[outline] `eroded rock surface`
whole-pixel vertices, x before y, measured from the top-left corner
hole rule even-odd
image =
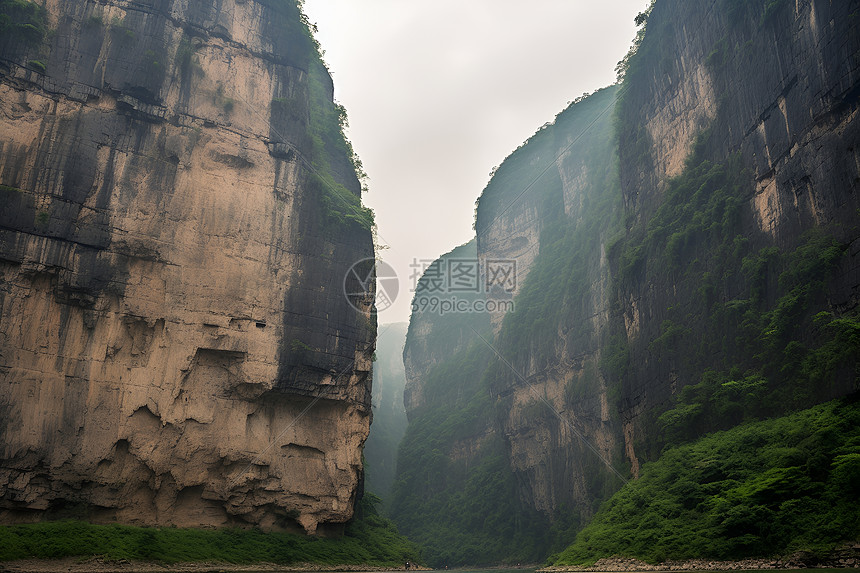
[[[319,196],[321,168],[349,194],[361,194],[347,151],[324,140],[325,151],[313,148],[311,116],[332,106],[332,84],[292,2],[230,0],[44,1],[46,26],[52,31],[41,44],[0,43],[0,320],[0,520],[8,523],[67,513],[107,522],[188,526],[242,524],[322,531],[351,517],[362,474],[361,450],[370,424],[370,369],[375,329],[371,296],[348,301],[343,294],[343,279],[353,262],[374,255],[369,230],[331,217]]]

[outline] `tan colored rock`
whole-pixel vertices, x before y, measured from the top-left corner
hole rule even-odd
[[[309,181],[312,153],[307,133],[311,106],[331,105],[331,79],[323,72],[323,95],[310,93],[308,78],[317,62],[294,14],[280,14],[262,2],[226,0],[220,10],[176,0],[144,10],[118,0],[96,5],[82,1],[45,3],[53,33],[46,76],[22,67],[21,55],[7,54],[0,70],[0,172],[5,204],[0,230],[0,521],[8,523],[70,513],[103,522],[185,526],[256,525],[266,528],[300,527],[312,533],[350,519],[362,472],[361,451],[370,424],[370,367],[375,327],[371,296],[349,302],[343,294],[343,279],[351,263],[374,254],[369,230],[330,223]],[[359,186],[346,158],[330,150],[328,160],[336,181],[357,195]],[[288,112],[276,112],[279,101],[288,102]]]

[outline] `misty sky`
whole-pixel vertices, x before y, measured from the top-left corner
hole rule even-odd
[[[381,256],[399,275],[400,291],[393,306],[379,312],[380,323],[408,320],[415,270],[412,262],[433,259],[472,238],[474,203],[488,181],[491,169],[578,96],[615,82],[615,66],[628,50],[635,33],[634,16],[648,5],[647,0],[530,0],[305,0],[304,11],[318,27],[317,37],[334,80],[336,100],[347,108],[350,125],[348,134],[370,177],[365,203],[375,211],[381,243],[390,246]]]

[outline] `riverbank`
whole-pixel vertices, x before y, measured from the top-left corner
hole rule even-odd
[[[5,573],[179,573],[262,573],[275,572],[298,573],[333,572],[356,573],[380,573],[394,571],[389,567],[381,567],[362,565],[343,565],[337,566],[306,563],[291,565],[283,565],[271,563],[236,564],[213,562],[162,564],[156,562],[117,560],[107,560],[100,558],[79,559],[71,558],[62,559],[27,559],[4,562],[0,562],[0,572]],[[429,571],[430,569],[418,566],[411,566],[410,571]]]
[[[813,568],[860,568],[860,543],[837,550],[823,558],[807,552],[798,552],[783,558],[773,559],[748,559],[736,561],[724,561],[700,559],[694,559],[679,561],[668,561],[658,564],[650,564],[633,558],[606,558],[598,560],[594,565],[588,567],[578,566],[551,566],[538,569],[539,573],[563,573],[586,572],[616,573],[646,571],[744,571],[767,570],[791,570]]]
[[[98,557],[93,558],[33,559],[0,562],[0,573],[330,573],[385,573],[405,570],[388,567],[349,564],[345,565],[327,565],[315,563],[305,563],[286,565],[265,562],[246,564],[235,564],[220,562],[203,562],[166,564],[146,561],[110,560]],[[603,558],[590,567],[578,566],[552,566],[535,569],[537,573],[622,573],[646,571],[738,571],[824,569],[860,569],[860,543],[852,546],[839,549],[823,559],[806,552],[798,552],[786,557],[777,559],[748,559],[736,561],[725,561],[697,559],[650,564],[636,559],[626,558]],[[429,568],[412,565],[410,571],[433,571]],[[499,569],[512,569],[512,566],[481,567],[481,570]]]

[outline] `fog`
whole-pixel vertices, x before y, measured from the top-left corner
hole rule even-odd
[[[317,36],[334,79],[336,99],[347,108],[350,124],[348,134],[370,178],[365,203],[375,211],[382,257],[395,270],[400,282],[399,295],[392,306],[380,309],[379,322],[407,321],[415,278],[420,266],[472,238],[474,204],[488,180],[491,169],[576,97],[615,82],[615,64],[625,55],[635,34],[634,16],[646,7],[647,0],[614,0],[606,3],[577,0],[537,0],[527,3],[503,0],[305,0],[304,11],[317,27]]]

